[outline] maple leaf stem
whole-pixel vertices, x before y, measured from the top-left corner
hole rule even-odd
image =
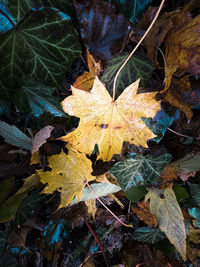
[[[92,193],[96,198],[108,211],[115,219],[123,225],[127,227],[133,227],[132,225],[128,225],[126,224],[117,217],[106,205],[102,202],[94,191],[91,187],[87,181],[86,183],[88,187]]]
[[[175,131],[170,128],[168,128],[168,130],[180,136],[187,138],[191,138],[195,139],[200,140],[200,137],[197,137],[189,136],[179,133]]]
[[[162,0],[158,9],[150,25],[140,40],[130,54],[119,69],[116,74],[114,79],[113,86],[113,98],[112,96],[113,101],[115,100],[116,88],[116,82],[119,75],[121,71],[124,67],[135,52],[147,35],[151,29],[157,18],[160,12],[165,1],[166,0]]]

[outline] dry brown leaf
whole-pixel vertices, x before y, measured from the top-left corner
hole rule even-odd
[[[87,56],[87,60],[88,64],[89,72],[85,71],[84,74],[77,78],[78,79],[74,82],[73,87],[86,91],[90,91],[93,85],[94,81],[94,79],[95,75],[99,75],[100,74],[101,66],[99,62],[97,64],[95,61],[93,57],[90,53],[88,49],[86,50]]]
[[[151,227],[157,227],[157,223],[156,216],[152,214],[151,215],[150,208],[150,203],[147,201],[141,201],[143,202],[138,202],[137,204],[139,208],[137,208],[133,206],[131,206],[131,209],[140,219],[141,220],[146,224]]]
[[[141,117],[154,117],[156,113],[160,110],[160,102],[158,102],[154,99],[155,93],[151,93],[137,94],[139,80],[127,87],[115,102],[113,100],[104,86],[96,76],[91,92],[86,92],[72,87],[72,96],[67,97],[62,103],[63,110],[70,115],[72,115],[80,118],[79,126],[76,130],[66,135],[62,140],[66,141],[77,150],[87,154],[91,154],[96,144],[98,145],[99,153],[98,159],[103,159],[103,161],[107,161],[111,159],[114,154],[119,154],[121,151],[123,142],[125,141],[140,146],[147,147],[147,140],[155,136],[142,120]]]
[[[190,83],[189,76],[186,76],[182,78],[178,80],[177,80],[173,78],[172,77],[170,86],[164,95],[164,101],[168,102],[173,106],[177,107],[178,108],[185,113],[188,120],[191,120],[193,113],[191,109],[191,107],[196,105],[200,105],[200,99],[197,97],[191,101],[191,97],[188,96],[191,95],[192,95],[192,91]]]
[[[174,168],[169,165],[171,164],[168,164],[164,169],[161,174],[160,177],[162,179],[162,183],[168,183],[172,181],[177,179],[178,178],[177,174],[177,170]]]
[[[185,25],[183,25],[180,29],[171,31],[168,35],[165,43],[166,49],[165,53],[166,67],[165,71],[166,75],[166,82],[164,90],[165,92],[169,88],[171,81],[172,75],[177,71],[180,73],[184,73],[188,72],[196,77],[200,72],[200,30],[199,32],[200,24],[200,14],[194,18],[190,20],[190,22]]]

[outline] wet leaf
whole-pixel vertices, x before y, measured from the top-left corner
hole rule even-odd
[[[133,235],[133,239],[138,241],[141,242],[146,242],[152,244],[154,244],[159,241],[167,237],[166,236],[160,229],[161,228],[154,228],[144,227],[140,227],[136,229]]]
[[[91,175],[92,169],[92,165],[90,160],[86,158],[85,154],[77,152],[68,145],[68,156],[63,152],[57,155],[54,155],[48,158],[49,166],[52,170],[44,172],[40,171],[38,173],[41,178],[42,183],[47,185],[42,193],[48,194],[52,193],[56,190],[61,192],[61,203],[58,208],[67,207],[76,195],[77,202],[81,199],[82,194],[86,181],[90,181],[95,179],[95,177]]]
[[[0,36],[0,46],[1,68],[0,75],[1,97],[9,99],[12,95],[12,90],[16,90],[22,86],[22,77],[25,75],[31,76],[37,80],[51,86],[59,86],[63,79],[66,71],[76,57],[80,55],[81,50],[77,35],[72,25],[70,20],[65,20],[60,17],[57,11],[48,8],[36,12],[32,11],[17,27],[17,30],[14,29]]]
[[[80,122],[78,128],[61,139],[68,142],[76,149],[87,154],[91,154],[96,144],[98,145],[99,153],[98,159],[103,159],[103,161],[107,161],[111,159],[114,154],[119,154],[121,151],[123,141],[127,141],[136,145],[147,147],[146,143],[148,139],[154,137],[154,135],[145,125],[142,121],[141,117],[149,116],[153,117],[160,108],[160,103],[154,100],[155,93],[137,94],[139,80],[128,86],[118,98],[118,99],[114,102],[104,86],[96,76],[92,90],[89,93],[72,87],[72,91],[73,95],[66,98],[62,103],[63,110],[70,115],[80,117]]]
[[[191,196],[197,206],[200,207],[200,185],[198,184],[193,184],[188,182],[189,187]]]
[[[0,121],[0,135],[6,140],[4,141],[14,146],[16,146],[31,151],[32,149],[33,142],[31,138],[30,138],[15,126],[14,125],[10,125],[3,121]]]
[[[101,60],[106,60],[112,58],[116,53],[120,51],[123,46],[125,39],[127,38],[131,28],[130,24],[126,18],[123,15],[116,12],[114,6],[110,3],[104,1],[98,0],[87,0],[82,2],[74,0],[75,7],[78,21],[80,25],[80,29],[82,39],[84,44],[94,56]]]
[[[155,183],[160,175],[160,174],[166,165],[171,159],[171,155],[167,154],[161,155],[163,156],[154,157],[150,155],[148,155],[145,157],[139,154],[131,153],[124,161],[116,163],[111,169],[110,171],[117,179],[123,191],[126,191],[131,188],[136,186],[143,185],[151,185]]]
[[[4,1],[2,2],[1,0],[0,5],[0,10],[4,12],[2,13],[5,13],[5,14],[2,14],[0,11],[0,34],[4,33],[4,32],[8,31],[13,28],[13,27],[12,23],[8,20],[7,15],[13,23],[16,24],[16,23],[13,18],[9,11],[8,12],[7,4],[6,6],[7,2],[8,1]],[[6,14],[6,16],[4,15]]]
[[[136,203],[147,194],[148,191],[147,190],[145,186],[134,186],[136,187],[131,187],[131,188],[124,192],[125,197],[130,200],[134,203]]]
[[[188,154],[182,158],[170,164],[171,166],[172,167],[179,171],[186,172],[200,171],[200,163],[199,165],[200,159],[200,154],[196,153],[190,153]]]
[[[165,233],[167,237],[170,241],[176,248],[182,257],[185,262],[186,258],[186,235],[184,222],[184,218],[181,211],[180,207],[177,201],[173,190],[168,188],[164,190],[153,189],[149,189],[149,193],[146,196],[146,200],[150,198],[150,210],[152,214],[155,214],[158,224],[161,230]]]
[[[176,184],[173,188],[173,190],[175,194],[177,201],[180,202],[185,200],[189,198],[190,197],[189,194],[185,188],[181,186],[177,185]]]
[[[123,91],[123,88],[125,88],[136,80],[140,78],[140,86],[145,86],[147,83],[154,69],[154,67],[149,59],[144,57],[133,56],[130,59],[120,73],[120,74],[117,80],[116,86],[117,96]],[[108,91],[112,94],[113,85],[113,81],[116,74],[118,70],[124,62],[125,60],[128,56],[128,54],[123,54],[125,55],[120,55],[115,57],[109,61],[108,65],[105,70],[101,79],[102,82],[106,84]]]

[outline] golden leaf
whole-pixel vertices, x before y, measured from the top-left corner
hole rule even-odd
[[[72,87],[72,96],[67,97],[62,103],[63,110],[70,115],[72,115],[80,118],[80,122],[78,128],[74,131],[66,135],[62,140],[66,141],[72,145],[77,150],[89,154],[94,150],[95,144],[97,144],[99,149],[99,154],[98,159],[102,159],[106,161],[110,160],[114,154],[120,154],[122,147],[122,143],[125,141],[140,146],[147,147],[147,140],[155,136],[140,118],[143,117],[154,117],[157,111],[160,110],[160,102],[158,102],[154,99],[155,93],[151,93],[137,94],[139,80],[138,80],[126,88],[116,101],[113,101],[107,90],[96,76],[91,92],[86,92]]]
[[[93,85],[94,81],[95,74],[98,75],[100,74],[100,70],[101,68],[100,63],[96,63],[93,57],[90,53],[88,49],[86,50],[87,56],[87,60],[88,64],[89,72],[85,71],[80,77],[79,76],[75,82],[74,81],[73,87],[86,91],[90,91]]]
[[[185,73],[188,72],[195,76],[197,76],[200,71],[200,67],[199,63],[200,59],[200,33],[199,29],[200,25],[200,14],[194,18],[190,20],[191,21],[176,31],[172,31],[171,34],[168,34],[166,42],[166,49],[165,53],[166,63],[166,82],[164,90],[165,92],[169,87],[171,82],[171,78],[173,74],[177,71]]]
[[[152,214],[155,214],[158,224],[160,228],[166,235],[170,241],[175,247],[182,257],[185,262],[186,258],[186,235],[184,222],[184,218],[181,211],[180,207],[177,201],[173,190],[168,188],[169,189],[162,190],[154,189],[150,189],[145,197],[145,201],[150,198],[150,210]]]
[[[89,219],[92,215],[94,221],[95,219],[95,215],[97,210],[96,203],[96,199],[89,199],[91,200],[86,200],[85,203],[88,209],[88,213]]]
[[[52,193],[56,190],[61,192],[61,203],[59,207],[60,208],[64,207],[69,205],[75,196],[78,202],[82,194],[86,181],[90,181],[95,179],[95,177],[91,175],[92,170],[91,161],[87,159],[85,155],[76,151],[68,146],[68,156],[63,152],[57,155],[54,155],[48,158],[49,165],[52,170],[43,172],[42,171],[38,172],[41,178],[42,183],[47,185],[41,193]]]

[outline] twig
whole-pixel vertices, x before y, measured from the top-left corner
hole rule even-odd
[[[117,72],[114,79],[113,86],[113,95],[112,99],[114,103],[116,91],[116,82],[119,75],[121,71],[124,67],[135,52],[136,50],[140,45],[147,35],[151,29],[157,18],[160,12],[165,1],[166,0],[162,0],[160,5],[156,13],[154,18],[151,23],[149,27],[144,34],[138,43],[130,54],[122,65]]]
[[[200,137],[197,137],[189,136],[179,133],[175,131],[170,128],[168,128],[168,130],[180,136],[187,138],[191,138],[195,139],[200,140]]]
[[[97,236],[91,226],[88,222],[86,218],[85,217],[84,215],[84,220],[88,228],[94,237],[100,248],[102,252],[104,259],[106,263],[107,267],[109,267],[109,265],[106,257],[102,246]]]
[[[134,227],[132,225],[128,225],[126,224],[117,217],[106,205],[102,202],[94,191],[91,187],[88,182],[86,182],[88,187],[92,193],[96,198],[109,212],[115,219],[116,217],[116,220],[122,224],[127,227]]]

